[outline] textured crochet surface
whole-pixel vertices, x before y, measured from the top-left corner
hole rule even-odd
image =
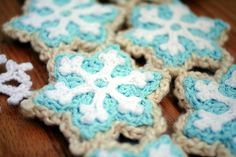
[[[187,114],[180,117],[176,125],[177,132],[176,137],[177,141],[190,153],[198,153],[202,155],[211,156],[236,156],[236,131],[235,133],[236,120],[236,65],[232,65],[229,69],[217,72],[218,81],[199,73],[197,74],[191,73],[187,74],[178,78],[176,82],[176,86],[177,88],[175,92],[180,101],[182,106],[188,110]],[[192,142],[192,145],[187,145]]]
[[[151,4],[147,4],[139,5],[134,7],[130,16],[130,22],[132,27],[128,30],[120,33],[117,38],[117,42],[123,46],[128,52],[135,56],[144,55],[148,62],[148,63],[155,67],[162,68],[166,68],[174,73],[179,70],[189,69],[194,66],[207,67],[219,67],[219,63],[223,60],[227,61],[224,50],[220,46],[228,38],[225,34],[229,27],[229,25],[222,21],[217,19],[211,19],[207,17],[199,17],[192,13],[189,8],[180,2],[176,1],[172,3],[159,5]]]
[[[30,76],[25,72],[33,68],[32,64],[28,62],[26,63],[17,64],[15,61],[11,60],[7,60],[6,56],[4,55],[0,55],[0,64],[6,63],[5,64],[5,66],[6,72],[0,73],[0,93],[2,93],[8,95],[9,97],[7,100],[8,103],[14,105],[19,104],[20,101],[24,98],[31,96],[31,91],[30,91],[32,84]],[[20,84],[16,86],[14,86],[9,84],[5,84],[10,81],[16,81]]]
[[[156,104],[162,99],[169,89],[170,76],[164,72],[156,71],[151,71],[144,69],[135,69],[130,57],[119,49],[118,45],[110,45],[89,57],[81,54],[69,53],[62,53],[54,57],[48,64],[49,69],[51,69],[50,76],[52,76],[51,83],[35,93],[33,97],[28,100],[23,102],[21,106],[25,115],[32,116],[36,116],[41,118],[47,123],[60,125],[60,128],[70,142],[70,147],[73,153],[78,154],[82,153],[91,147],[102,141],[102,138],[109,138],[112,136],[117,136],[121,133],[130,138],[140,138],[144,136],[146,132],[155,128],[155,134],[158,135],[166,129],[166,125],[159,108]]]
[[[113,5],[102,5],[93,0],[62,0],[58,1],[48,0],[27,0],[23,9],[24,10],[24,14],[13,19],[4,25],[3,29],[5,33],[14,38],[18,38],[21,42],[26,42],[30,41],[35,50],[41,53],[39,57],[43,60],[49,59],[53,54],[55,52],[66,49],[74,49],[78,48],[86,50],[92,50],[99,45],[112,40],[113,33],[123,21],[124,11],[120,8]]]

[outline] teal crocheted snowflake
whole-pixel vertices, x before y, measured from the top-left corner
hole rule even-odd
[[[80,135],[76,138],[84,141],[93,140],[97,134],[104,134],[110,132],[113,127],[117,125],[121,125],[124,131],[127,126],[130,133],[134,130],[138,128],[142,130],[146,128],[152,128],[155,120],[156,124],[160,119],[161,130],[165,130],[165,125],[161,116],[160,111],[155,104],[168,92],[168,85],[170,80],[169,75],[158,71],[148,71],[144,69],[134,70],[130,57],[120,50],[119,46],[115,45],[111,45],[98,52],[90,57],[86,57],[81,54],[63,53],[56,56],[53,60],[53,70],[52,74],[55,80],[42,89],[31,99],[22,105],[23,110],[44,119],[47,122],[48,117],[67,115],[70,120],[69,124],[71,128],[75,128]],[[49,123],[63,125],[53,118]],[[122,132],[122,129],[112,130],[118,132]],[[153,114],[158,111],[160,113]],[[52,61],[48,63],[51,65]],[[149,98],[150,94],[153,96]],[[44,114],[43,110],[46,110]]]
[[[18,38],[23,41],[31,41],[34,48],[39,52],[48,53],[56,51],[67,48],[71,49],[78,48],[78,47],[91,50],[100,44],[104,43],[109,40],[110,40],[112,31],[116,30],[119,25],[123,20],[123,11],[119,8],[115,6],[111,5],[104,5],[100,4],[93,0],[62,0],[58,1],[52,0],[27,0],[27,1],[24,7],[24,14],[18,17],[14,18],[4,26],[4,29],[7,34],[15,38]],[[46,58],[44,59],[49,59],[49,54],[43,54]]]
[[[155,64],[162,64],[161,66],[165,68],[181,68],[191,60],[193,56],[197,56],[199,60],[206,58],[219,62],[223,58],[223,54],[218,42],[221,40],[221,36],[229,27],[227,24],[220,20],[215,20],[205,17],[198,17],[191,12],[189,8],[180,2],[176,1],[169,4],[156,5],[152,4],[140,5],[133,8],[131,18],[130,16],[130,21],[132,28],[127,31],[123,32],[117,37],[117,41],[131,53],[138,56],[140,55],[139,53],[143,54],[153,66],[158,66]],[[151,48],[151,52],[150,52],[145,48]],[[187,65],[186,67],[191,68]],[[191,64],[197,59],[196,59]]]
[[[210,145],[218,143],[222,144],[228,152],[234,156],[236,155],[236,98],[236,65],[232,65],[225,74],[221,76],[221,80],[218,82],[214,81],[211,79],[204,77],[199,78],[195,76],[187,76],[182,80],[182,84],[186,100],[190,107],[193,111],[188,117],[183,129],[184,135],[189,138],[196,138]],[[219,151],[218,149],[214,151]]]

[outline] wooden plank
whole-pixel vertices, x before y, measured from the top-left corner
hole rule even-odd
[[[23,117],[18,107],[14,106],[8,106],[6,100],[7,96],[0,95],[0,104],[1,108],[0,119],[0,155],[5,157],[10,156],[12,157],[17,156],[48,156],[52,157],[59,156],[70,156],[66,140],[60,132],[57,127],[50,127],[45,125],[41,122],[37,120],[28,119]],[[29,73],[32,78],[33,83],[33,89],[38,89],[47,83],[48,75],[46,69],[45,63],[41,62],[38,58],[38,54],[34,52],[29,44],[23,44],[8,38],[1,31],[0,36],[0,51],[6,54],[9,59],[13,59],[19,63],[24,62],[30,61],[34,66],[34,70],[30,71]],[[11,1],[4,0],[0,6],[0,25],[14,16],[20,14],[23,1],[21,3],[17,0]]]
[[[0,95],[0,104],[1,108],[0,117],[0,156],[9,156],[13,157],[24,156],[37,156],[41,157],[46,156],[56,157],[65,156],[71,156],[71,155],[68,149],[68,144],[66,140],[60,132],[58,127],[53,127],[47,126],[38,120],[27,119],[22,116],[17,106],[9,106],[6,102],[6,96]],[[236,46],[233,45],[236,43],[236,0],[206,0],[202,1],[198,0],[183,0],[196,14],[208,16],[215,18],[221,18],[231,24],[231,30],[229,34],[229,40],[225,43],[225,48],[230,51],[233,56],[236,57]],[[45,64],[38,59],[38,54],[34,52],[29,44],[22,44],[7,37],[0,31],[0,51],[6,54],[8,58],[13,59],[19,63],[28,61],[32,62],[35,69],[28,73],[31,75],[33,82],[33,89],[38,89],[47,83],[48,76]],[[161,103],[164,115],[167,120],[169,127],[168,132],[172,133],[172,126],[182,111],[177,107],[177,100],[174,98],[172,92],[165,97]],[[1,25],[12,17],[21,13],[21,7],[24,1],[22,0],[1,0],[0,11],[0,25]]]

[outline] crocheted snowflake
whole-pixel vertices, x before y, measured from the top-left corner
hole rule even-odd
[[[13,19],[8,23],[4,27],[5,32],[11,36],[18,38],[24,41],[31,41],[34,48],[38,51],[46,53],[50,50],[54,51],[58,49],[73,48],[78,48],[79,45],[80,48],[91,49],[95,47],[99,44],[106,42],[110,37],[112,31],[110,30],[115,30],[122,21],[122,10],[114,6],[110,5],[103,5],[99,4],[92,0],[62,0],[58,1],[48,0],[27,0],[25,8],[24,6],[25,11],[24,15],[18,17]],[[30,37],[31,34],[36,32],[37,36],[35,37]],[[17,32],[19,33],[12,33]]]
[[[123,33],[118,36],[117,41],[124,46],[135,55],[137,53],[137,49],[132,49],[132,47],[138,47],[143,53],[143,55],[147,55],[147,49],[142,49],[147,47],[152,48],[152,55],[154,59],[160,61],[164,67],[180,67],[184,65],[194,54],[201,58],[206,57],[210,58],[210,59],[219,61],[223,56],[220,48],[218,42],[223,32],[228,29],[228,25],[220,20],[214,20],[204,17],[198,17],[191,12],[188,7],[177,1],[177,2],[169,4],[155,5],[142,5],[135,7],[132,12],[131,21],[133,28]],[[150,59],[149,56],[145,58]],[[131,50],[135,50],[134,52]]]
[[[6,95],[10,96],[7,100],[8,103],[11,104],[15,105],[19,103],[22,99],[31,96],[31,91],[30,91],[32,84],[31,79],[29,75],[27,75],[25,71],[30,70],[33,68],[31,63],[25,63],[17,64],[15,61],[11,60],[7,60],[5,55],[0,55],[0,64],[6,62],[6,72],[2,73],[0,73],[0,93],[6,94]],[[20,84],[18,86],[14,86],[6,84],[8,81],[12,81],[12,80],[16,81]]]
[[[169,136],[165,135],[163,135],[157,140],[150,141],[150,142],[145,144],[143,150],[137,154],[137,153],[119,148],[105,149],[98,149],[88,155],[88,157],[111,157],[109,156],[116,157],[159,157],[184,157],[186,156],[184,152],[176,145],[173,143]]]
[[[235,130],[236,122],[236,65],[232,65],[229,69],[226,74],[224,74],[219,82],[216,82],[206,78],[198,78],[191,76],[185,77],[183,80],[183,86],[185,94],[186,99],[193,111],[188,118],[183,130],[185,135],[191,138],[196,137],[201,140],[209,144],[213,144],[219,142],[223,144],[231,153],[231,154],[236,155],[236,134]]]
[[[47,119],[52,116],[45,114],[39,115],[46,107],[48,113],[56,113],[59,115],[70,112],[71,121],[73,128],[79,129],[79,135],[82,140],[89,140],[94,139],[96,134],[109,132],[113,126],[118,124],[132,126],[128,132],[132,132],[132,128],[134,129],[142,126],[142,129],[153,127],[155,121],[160,118],[160,114],[153,115],[153,111],[156,106],[152,102],[158,102],[166,93],[168,89],[168,84],[169,78],[164,73],[158,72],[133,69],[130,57],[121,51],[117,45],[110,45],[108,47],[88,58],[80,54],[65,53],[56,56],[53,62],[54,64],[54,69],[53,73],[55,81],[46,86],[36,94],[33,98],[22,105],[24,110],[37,116]],[[153,97],[153,99],[146,98],[151,94],[158,91],[162,91]],[[123,130],[121,128],[115,131],[118,132]],[[54,122],[58,125],[58,120]],[[29,105],[33,103],[33,106]],[[50,121],[47,123],[53,123]]]

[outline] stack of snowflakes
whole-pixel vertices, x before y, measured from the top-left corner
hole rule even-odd
[[[24,115],[31,117],[37,116],[47,124],[59,125],[61,130],[69,142],[71,152],[76,155],[84,155],[92,157],[104,157],[108,156],[123,157],[155,157],[180,157],[187,156],[184,152],[205,156],[236,156],[236,65],[232,65],[233,60],[230,55],[222,46],[227,39],[228,24],[220,20],[215,20],[205,17],[199,17],[192,13],[187,6],[176,0],[171,1],[149,0],[149,4],[142,0],[112,0],[113,4],[101,4],[93,0],[27,0],[24,7],[24,14],[14,18],[3,26],[4,33],[23,42],[31,42],[32,47],[40,54],[40,59],[47,62],[50,83],[40,90],[34,91],[31,97],[21,102],[21,107]],[[174,93],[179,101],[179,105],[187,111],[180,116],[174,127],[174,133],[170,136],[166,134],[167,126],[165,119],[162,114],[159,103],[169,91],[170,81],[175,78]],[[198,72],[188,72],[195,67],[207,69],[216,72],[214,76]],[[136,145],[128,143],[120,143],[118,139],[121,135],[129,139],[135,139],[139,141]],[[131,56],[137,59],[141,57],[145,57],[146,63],[142,68],[137,66]],[[15,93],[17,99],[14,103],[31,94],[30,92],[19,97],[19,92],[10,93],[13,98]],[[17,72],[23,73],[31,67],[21,67]],[[25,75],[18,80],[30,80]],[[7,80],[2,81],[0,76],[0,86]]]

